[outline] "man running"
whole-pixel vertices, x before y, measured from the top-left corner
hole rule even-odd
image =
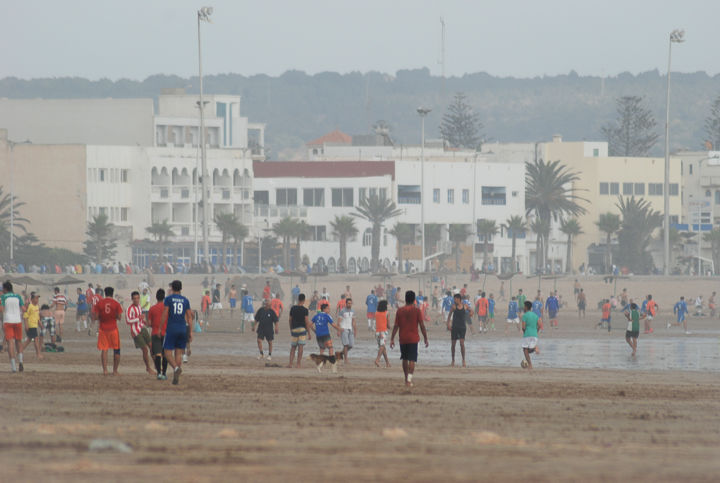
[[[59,287],[54,287],[54,295],[51,303],[51,307],[54,311],[54,315],[57,327],[57,341],[62,343],[63,330],[63,326],[65,318],[65,314],[68,304],[67,298],[61,293]]]
[[[229,290],[228,295],[228,302],[230,309],[230,314],[231,318],[232,318],[237,302],[237,289],[236,289],[234,284],[232,284]]]
[[[677,322],[675,325],[679,326],[682,325],[686,334],[691,334],[687,329],[687,321],[686,317],[688,313],[688,308],[684,296],[681,296],[679,301],[674,305],[673,310],[677,317]],[[666,328],[670,329],[672,325],[669,321]]]
[[[144,362],[148,373],[152,375],[158,374],[150,368],[150,360],[151,338],[145,326],[145,321],[140,303],[140,293],[134,290],[131,294],[131,303],[126,310],[126,322],[130,328],[130,333],[136,348],[141,349]]]
[[[321,303],[320,310],[312,319],[312,324],[311,329],[315,332],[317,342],[321,355],[323,355],[326,348],[329,350],[329,355],[331,358],[331,363],[335,363],[335,354],[333,346],[332,337],[330,333],[329,327],[332,327],[336,330],[340,330],[339,326],[334,323],[332,318],[330,315],[330,307],[328,303]]]
[[[375,293],[375,290],[372,288],[370,294],[366,298],[366,306],[368,329],[369,331],[374,332],[375,330],[375,314],[377,310],[378,302],[378,298]]]
[[[114,292],[114,288],[109,286],[104,289],[105,297],[100,300],[94,307],[94,313],[99,322],[97,347],[101,352],[101,363],[104,375],[108,375],[108,350],[113,349],[113,375],[119,375],[118,371],[120,359],[120,341],[117,323],[121,319],[123,312],[122,306],[113,298]]]
[[[192,313],[189,300],[181,294],[182,288],[182,282],[178,280],[174,280],[170,285],[170,295],[164,299],[163,321],[162,324],[166,326],[166,334],[163,347],[166,359],[174,371],[172,384],[177,385],[182,371],[183,356],[188,343],[192,342]]]
[[[344,364],[348,364],[348,353],[353,348],[356,334],[357,336],[357,331],[355,314],[352,308],[352,299],[348,298],[345,298],[345,306],[340,310],[339,314],[341,331],[340,335],[343,346]]]
[[[309,310],[304,306],[305,302],[305,294],[301,293],[297,297],[297,305],[292,306],[289,313],[289,323],[291,338],[291,343],[290,358],[288,367],[292,368],[296,350],[297,348],[297,363],[296,367],[300,369],[302,359],[304,346],[311,337],[309,333],[310,322],[309,321]]]
[[[163,343],[166,331],[166,327],[163,323],[164,302],[165,294],[165,290],[161,288],[156,291],[156,299],[157,303],[151,307],[148,312],[148,320],[151,326],[151,349],[158,380],[167,380],[166,374],[168,362],[163,352]]]
[[[278,293],[275,293],[270,303],[270,307],[275,313],[279,321],[284,310],[284,304],[280,299]]]
[[[552,329],[558,329],[558,316],[557,316],[559,309],[559,300],[557,296],[557,291],[555,291],[545,300],[545,309],[547,310],[549,322]]]
[[[525,312],[522,318],[522,324],[523,338],[522,347],[528,369],[532,371],[532,364],[530,354],[534,353],[539,354],[539,349],[537,348],[538,338],[538,317],[536,313],[532,311],[532,303],[529,301],[525,301]]]
[[[255,321],[257,325],[257,342],[259,353],[258,359],[263,359],[264,355],[262,341],[266,340],[268,344],[268,352],[267,361],[272,360],[272,352],[274,336],[279,332],[278,325],[279,321],[275,311],[270,308],[270,299],[263,299],[262,306],[255,315]],[[255,326],[252,330],[255,331]]]
[[[449,312],[446,323],[448,331],[451,331],[451,367],[455,367],[455,362],[456,342],[459,341],[462,360],[462,367],[466,367],[466,357],[465,342],[467,313],[471,309],[462,300],[460,294],[454,295],[454,303]]]
[[[489,304],[484,292],[481,292],[479,297],[475,305],[477,315],[478,315],[479,326],[478,330],[482,332],[487,332],[487,319]],[[457,306],[457,300],[456,302],[456,308]]]
[[[248,290],[243,290],[242,295],[241,308],[243,312],[243,317],[241,325],[241,333],[244,333],[245,325],[246,322],[249,322],[253,331],[255,322],[254,315],[253,297],[249,295]]]
[[[392,334],[390,346],[393,350],[395,336],[399,333],[399,339],[402,362],[406,388],[414,385],[412,381],[418,354],[418,344],[420,339],[418,329],[419,328],[423,336],[426,349],[429,344],[426,330],[420,310],[414,304],[416,294],[412,291],[405,292],[405,306],[397,310]]]
[[[3,328],[5,339],[7,343],[11,369],[12,373],[24,371],[22,345],[22,317],[25,309],[23,300],[21,296],[13,292],[13,287],[10,281],[3,282],[3,293],[0,299],[0,308],[3,318]]]
[[[88,325],[87,318],[89,310],[87,299],[81,288],[77,288],[77,297],[76,320],[76,331],[79,332],[82,330],[88,330]]]
[[[507,335],[507,331],[509,327],[514,326],[520,329],[519,320],[519,308],[518,303],[515,296],[512,297],[508,304],[508,308],[507,312],[506,323],[504,334]]]
[[[645,334],[649,334],[654,332],[651,323],[656,315],[658,309],[658,305],[653,299],[651,294],[649,294],[646,299],[647,301],[645,309],[646,310],[645,327]]]

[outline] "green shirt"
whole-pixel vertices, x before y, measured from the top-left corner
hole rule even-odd
[[[640,324],[639,325],[640,316],[639,312],[636,310],[632,310],[630,315],[631,319],[630,324],[628,325],[632,326],[628,329],[634,332],[639,332]]]
[[[519,304],[520,311],[524,311],[525,310],[524,303],[526,299],[526,296],[523,294],[517,296],[518,306]]]
[[[538,316],[534,312],[530,311],[524,314],[522,318],[523,322],[525,322],[525,329],[522,337],[538,337],[537,326],[538,320]]]

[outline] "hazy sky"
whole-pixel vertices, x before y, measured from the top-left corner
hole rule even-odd
[[[481,71],[495,75],[527,77],[568,73],[571,69],[581,74],[612,75],[625,71],[667,70],[667,36],[673,28],[686,28],[687,42],[674,49],[673,70],[688,72],[703,70],[711,74],[720,73],[720,0],[338,0],[265,0],[259,1],[197,0],[3,0],[0,21],[0,77],[13,76],[22,78],[72,76],[142,79],[155,73],[197,75],[197,39],[196,10],[205,4],[214,6],[213,24],[203,24],[204,73],[279,74],[292,68],[312,73],[324,71],[378,71],[393,73],[400,69],[429,67],[434,74],[440,74],[440,16],[446,18],[446,71],[449,76]]]

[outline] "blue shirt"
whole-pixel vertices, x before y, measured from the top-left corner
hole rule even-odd
[[[179,294],[171,294],[164,299],[164,305],[169,308],[169,313],[167,323],[167,333],[177,333],[186,331],[185,313],[190,309],[190,303],[187,298]]]
[[[297,287],[292,288],[291,293],[294,297],[297,297],[300,293],[300,291],[299,287],[295,286]]]
[[[688,311],[687,305],[685,301],[683,299],[682,301],[678,301],[675,305],[673,309],[679,316],[686,314]]]
[[[453,297],[449,296],[445,296],[442,300],[442,310],[446,312],[449,312],[453,304]]]
[[[326,336],[330,335],[329,329],[329,325],[333,323],[333,320],[329,314],[322,312],[315,315],[312,319],[312,321],[315,325],[316,336]]]
[[[647,299],[644,299],[642,303],[640,312],[642,313],[646,313],[647,309]]]
[[[78,295],[77,305],[77,309],[80,310],[86,310],[88,309],[86,297],[83,293]]]
[[[495,304],[495,300],[493,299],[488,299],[488,309],[490,314],[494,314]]]
[[[508,305],[508,312],[507,319],[514,319],[518,318],[518,314],[519,308],[517,301],[513,301],[511,300]]]
[[[253,300],[252,296],[248,295],[244,295],[242,299],[242,305],[241,303],[242,308],[245,313],[254,313]]]
[[[549,311],[553,312],[557,312],[559,307],[559,303],[557,298],[554,296],[550,296],[546,301],[545,308]]]
[[[369,294],[366,299],[367,311],[373,313],[377,311],[378,300],[377,296],[373,294]]]
[[[541,301],[537,300],[534,300],[532,304],[532,311],[539,317],[541,317],[542,313],[543,305]]]

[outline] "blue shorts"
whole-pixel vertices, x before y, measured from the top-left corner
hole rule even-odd
[[[187,331],[181,332],[167,332],[165,338],[163,345],[163,350],[185,349],[187,344],[188,338]]]
[[[677,323],[681,323],[684,322],[685,318],[685,314],[678,313],[677,318]]]
[[[557,311],[550,310],[549,313],[549,317],[550,319],[554,319],[557,318]]]
[[[236,305],[237,299],[233,298],[231,298],[230,297],[229,302],[231,308],[236,308]]]

